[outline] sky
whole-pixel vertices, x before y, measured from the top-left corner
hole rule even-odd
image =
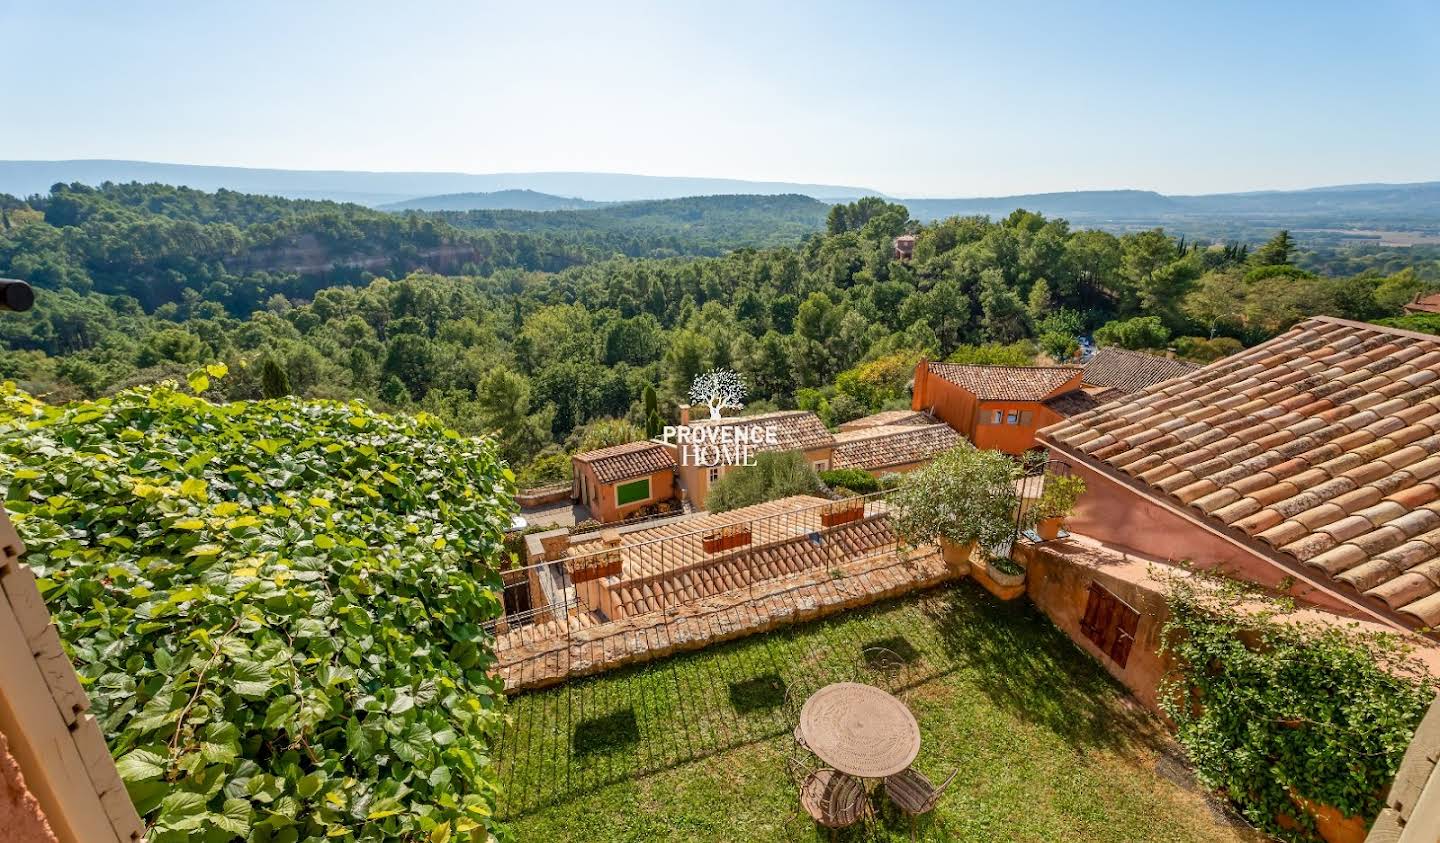
[[[1440,2],[1393,2],[1017,3],[683,2],[654,3],[322,2],[173,3],[0,0],[0,31],[6,78],[0,89],[0,159],[104,158],[282,168],[473,172],[595,171],[807,182],[865,187],[901,197],[983,196],[1084,189],[1141,188],[1170,193],[1204,193],[1356,183],[1440,180]]]

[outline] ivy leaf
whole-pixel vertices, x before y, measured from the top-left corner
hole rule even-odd
[[[127,782],[140,782],[160,777],[164,774],[168,758],[160,753],[141,749],[137,749],[125,755],[116,762],[116,768],[123,780]]]
[[[277,730],[283,727],[289,727],[299,707],[299,699],[292,694],[287,694],[273,700],[268,708],[264,720],[265,729]]]

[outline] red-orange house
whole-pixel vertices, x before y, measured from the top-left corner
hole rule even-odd
[[[916,368],[911,409],[927,411],[959,432],[977,446],[1018,455],[1035,446],[1035,431],[1065,418],[1045,402],[1081,390],[1083,368],[1075,366],[982,366],[921,361]]]

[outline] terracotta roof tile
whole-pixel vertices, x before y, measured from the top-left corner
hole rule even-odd
[[[960,435],[946,424],[904,424],[879,426],[841,432],[835,435],[836,446],[832,453],[831,464],[835,469],[852,468],[876,470],[926,461],[956,446],[960,441]]]
[[[931,373],[972,393],[982,400],[1041,401],[1050,397],[1074,380],[1083,370],[1078,366],[1036,366],[1026,367],[1004,366],[976,366],[934,362],[927,364]]]
[[[1040,432],[1052,445],[1130,475],[1189,508],[1196,517],[1238,529],[1328,577],[1335,587],[1378,598],[1417,623],[1430,616],[1440,623],[1440,371],[1440,337],[1318,316],[1263,344],[1081,413]]]
[[[1184,360],[1114,347],[1104,347],[1095,352],[1084,368],[1083,382],[1089,385],[1117,388],[1124,395],[1185,375],[1201,367],[1197,364]]]
[[[648,440],[623,444],[577,454],[571,458],[575,461],[590,464],[598,480],[604,484],[648,475],[676,467],[676,461],[671,451],[660,443]]]
[[[762,425],[775,431],[776,445],[756,444],[750,447],[751,452],[776,451],[804,451],[833,445],[834,439],[816,414],[806,411],[780,411],[747,416],[725,417],[717,420],[707,419],[692,421],[690,427],[695,428],[724,427],[741,427],[753,425]]]
[[[935,417],[923,411],[911,410],[889,410],[856,419],[837,425],[840,431],[847,431],[884,426],[907,425],[925,425],[938,423]]]

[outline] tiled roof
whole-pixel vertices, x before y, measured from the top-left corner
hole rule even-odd
[[[933,416],[923,411],[911,410],[891,410],[874,414],[842,423],[837,427],[842,431],[855,430],[882,426],[905,425],[923,425],[940,423]]]
[[[831,501],[813,496],[793,496],[721,513],[706,513],[689,518],[671,519],[656,527],[620,533],[621,574],[604,581],[626,614],[652,611],[676,602],[687,602],[747,585],[751,582],[818,567],[829,567],[895,547],[896,538],[881,502],[866,503],[867,518],[828,528],[821,523],[822,508]],[[702,537],[722,527],[741,524],[750,526],[751,542],[742,548],[706,554]],[[573,544],[567,553],[574,558],[603,550],[603,538]]]
[[[1102,388],[1095,390],[1080,390],[1060,395],[1045,401],[1045,405],[1060,415],[1067,417],[1074,416],[1094,409],[1112,400],[1127,394],[1116,388]]]
[[[1170,379],[1184,376],[1200,368],[1199,364],[1175,358],[1114,347],[1105,347],[1098,350],[1085,365],[1082,380],[1087,385],[1116,388],[1124,393],[1132,393]]]
[[[1440,293],[1433,293],[1427,295],[1419,294],[1409,303],[1403,307],[1407,312],[1440,313]]]
[[[718,420],[704,419],[691,422],[691,427],[763,425],[774,429],[777,441],[777,445],[757,444],[751,448],[752,452],[775,451],[801,451],[833,445],[834,439],[821,420],[814,413],[806,411],[779,411],[748,416],[726,417]]]
[[[1318,316],[1265,343],[1202,368],[1183,379],[1158,385],[1040,431],[1040,437],[1064,450],[1121,473],[1191,508],[1196,517],[1255,539],[1255,546],[1343,594],[1350,589],[1376,608],[1387,608],[1413,625],[1440,626],[1440,337]]]
[[[1050,396],[1071,381],[1082,368],[1071,366],[1040,366],[1026,367],[965,365],[933,362],[928,364],[930,372],[969,391],[981,400],[1040,401]]]
[[[642,441],[618,445],[574,455],[573,460],[590,464],[599,482],[611,483],[632,478],[648,476],[656,472],[674,468],[676,463],[673,453],[660,443],[652,441]]]
[[[960,435],[946,424],[903,424],[881,426],[841,432],[835,435],[836,446],[831,459],[832,467],[875,470],[928,460],[958,444]]]

